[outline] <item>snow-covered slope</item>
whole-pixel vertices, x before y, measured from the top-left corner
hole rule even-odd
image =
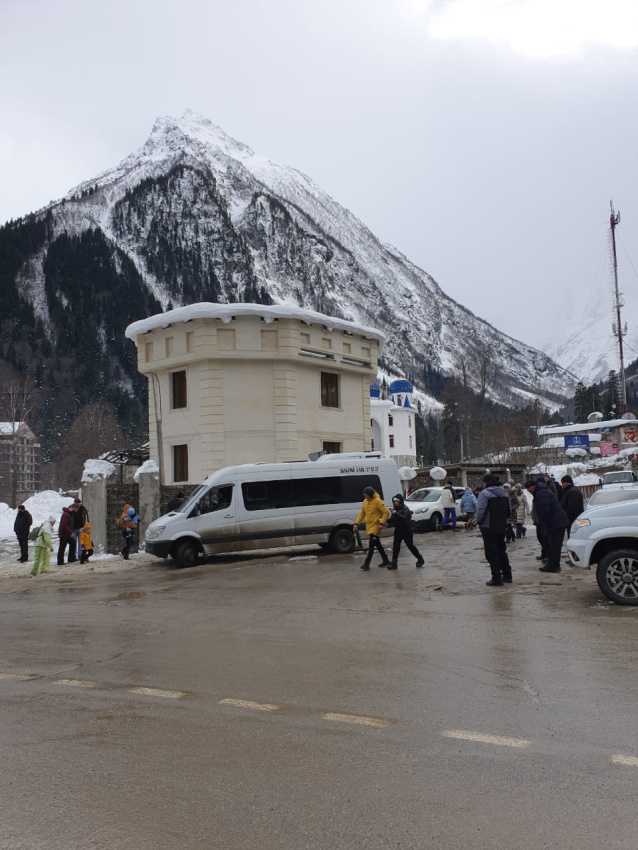
[[[560,336],[548,341],[547,352],[557,362],[574,374],[587,385],[606,378],[611,370],[618,371],[618,345],[611,328],[615,321],[611,283],[593,286],[586,298],[576,301],[564,317],[564,330]],[[622,311],[622,322],[627,321],[628,331],[625,340],[625,364],[638,359],[638,291],[632,279],[631,284],[624,287],[625,306]]]
[[[51,244],[64,233],[78,235],[90,229],[102,233],[114,249],[115,268],[131,261],[146,289],[146,297],[153,297],[166,309],[201,301],[288,303],[381,329],[387,339],[382,366],[389,372],[406,376],[427,391],[430,372],[458,373],[464,360],[471,382],[478,388],[481,359],[490,358],[489,396],[508,404],[524,404],[536,396],[551,404],[572,391],[576,380],[544,353],[500,333],[447,296],[436,282],[397,250],[380,242],[360,220],[330,197],[303,173],[261,157],[206,119],[188,110],[181,119],[159,118],[145,144],[116,167],[73,189],[66,197],[37,215],[47,217],[47,239],[35,255],[28,258],[20,273],[21,290],[51,334],[43,269]]]

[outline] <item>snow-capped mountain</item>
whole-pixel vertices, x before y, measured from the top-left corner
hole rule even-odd
[[[206,119],[188,110],[181,119],[159,118],[145,144],[116,167],[73,189],[64,199],[3,229],[11,234],[12,255],[2,281],[7,300],[17,299],[23,320],[42,327],[45,343],[55,350],[69,344],[91,353],[91,380],[98,380],[100,369],[121,391],[132,392],[136,368],[122,333],[127,323],[155,311],[200,301],[288,303],[380,328],[387,338],[382,366],[390,373],[408,377],[427,392],[433,373],[458,374],[464,361],[471,384],[480,386],[479,361],[490,358],[489,396],[509,405],[521,405],[536,397],[551,405],[574,390],[575,378],[544,353],[504,335],[447,296],[436,282],[393,247],[381,243],[360,220],[330,197],[303,173],[259,156]],[[78,311],[86,316],[86,329],[75,328]]]
[[[611,285],[598,284],[581,300],[575,302],[565,314],[562,334],[548,342],[546,350],[551,357],[569,371],[575,374],[587,385],[607,378],[610,370],[618,371],[618,344],[611,327],[616,323]],[[625,365],[638,358],[638,291],[632,281],[631,286],[620,285],[624,290],[625,306],[622,311],[621,323],[627,319],[628,327],[624,343]]]

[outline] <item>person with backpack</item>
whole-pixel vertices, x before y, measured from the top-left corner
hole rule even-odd
[[[28,561],[28,546],[29,534],[33,520],[32,515],[26,509],[25,505],[21,504],[18,507],[16,518],[14,524],[14,532],[19,542],[21,554],[18,562],[24,563]]]
[[[40,569],[42,574],[49,572],[50,560],[50,555],[53,551],[53,544],[52,540],[53,530],[56,520],[54,516],[50,516],[48,520],[44,522],[40,528],[36,542],[35,549],[34,563],[30,575],[36,577]]]
[[[416,567],[421,568],[424,564],[424,559],[413,543],[413,533],[411,525],[412,521],[412,512],[405,504],[402,494],[397,494],[392,499],[393,507],[390,512],[394,522],[394,531],[393,550],[391,563],[387,567],[388,570],[393,570],[398,568],[397,564],[402,542],[404,542],[411,553],[417,558]]]
[[[128,561],[133,540],[133,533],[141,520],[135,509],[130,505],[126,503],[119,521],[119,526],[122,531],[123,542],[124,544],[120,554],[123,559]]]
[[[363,492],[364,499],[361,510],[353,526],[353,533],[357,533],[359,524],[365,519],[366,531],[369,536],[369,546],[366,558],[360,569],[364,571],[369,570],[375,547],[383,559],[379,567],[388,567],[391,563],[387,556],[379,536],[382,529],[388,521],[389,512],[381,498],[372,487],[368,485]]]
[[[474,525],[477,506],[477,500],[469,487],[467,487],[461,498],[460,504],[461,512],[466,516],[465,527],[468,531],[472,529]]]
[[[476,521],[479,526],[483,537],[485,556],[490,566],[492,578],[486,582],[487,586],[501,586],[505,583],[512,583],[512,572],[506,548],[505,536],[508,519],[511,513],[510,499],[506,491],[499,483],[498,477],[492,473],[487,473],[483,479],[485,486],[479,495],[476,516]]]

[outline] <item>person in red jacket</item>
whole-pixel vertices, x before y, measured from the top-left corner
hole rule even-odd
[[[74,511],[70,507],[64,507],[63,509],[58,531],[59,537],[59,544],[57,562],[58,565],[63,565],[65,552],[67,544],[69,548],[68,559],[68,563],[76,562],[76,544],[73,531],[74,525]]]

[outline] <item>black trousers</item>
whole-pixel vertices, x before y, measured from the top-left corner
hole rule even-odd
[[[414,546],[413,539],[413,532],[411,528],[407,527],[403,528],[395,527],[392,557],[392,561],[397,562],[402,542],[405,542],[407,549],[419,560],[421,560],[421,555],[417,548]]]
[[[20,547],[21,557],[21,561],[25,562],[28,561],[28,534],[25,536],[18,536],[18,540]]]
[[[121,551],[122,557],[125,559],[129,559],[130,550],[133,540],[133,534],[132,530],[128,528],[124,528],[122,531],[123,541],[123,547]]]
[[[543,559],[547,557],[547,549],[546,536],[542,530],[540,525],[535,525],[537,539],[541,547],[541,556]]]
[[[564,538],[565,530],[563,528],[547,533],[545,536],[546,541],[548,562],[547,566],[552,569],[560,569],[560,562],[562,546]]]
[[[515,538],[514,528],[512,523],[508,522],[506,526],[506,530],[505,535],[506,542],[512,542]]]
[[[364,566],[369,566],[373,556],[375,548],[377,549],[382,558],[384,564],[389,562],[384,548],[378,535],[370,534],[369,539],[368,553],[364,562]]]
[[[506,545],[504,534],[490,534],[488,530],[482,529],[484,545],[485,555],[490,567],[493,579],[500,581],[505,579],[509,580],[512,576],[511,568],[507,554]]]
[[[57,565],[64,565],[64,557],[67,544],[69,545],[68,562],[69,563],[76,561],[76,547],[75,536],[64,538],[60,538],[57,559]]]

